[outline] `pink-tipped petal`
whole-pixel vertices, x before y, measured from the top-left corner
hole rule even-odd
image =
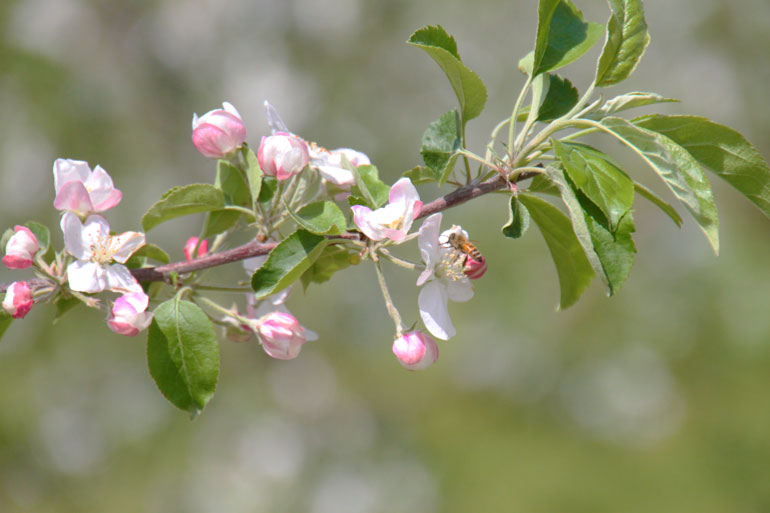
[[[54,207],[58,210],[74,212],[80,215],[85,215],[89,212],[93,211],[93,206],[88,191],[82,182],[76,181],[70,181],[61,186],[54,201]]]

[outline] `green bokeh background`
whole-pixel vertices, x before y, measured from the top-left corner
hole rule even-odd
[[[222,343],[219,390],[202,416],[191,422],[156,391],[145,364],[145,341],[113,335],[96,312],[79,309],[52,326],[53,306],[36,307],[22,322],[15,322],[0,344],[0,512],[353,512],[762,512],[770,510],[770,273],[770,221],[716,177],[713,182],[721,219],[722,254],[716,258],[690,219],[680,231],[659,211],[639,203],[636,213],[638,257],[630,278],[618,296],[608,299],[596,283],[573,309],[555,313],[559,285],[544,242],[535,229],[518,241],[503,240],[498,229],[507,219],[505,198],[488,196],[445,213],[445,223],[462,223],[483,251],[490,265],[471,302],[450,307],[459,335],[440,345],[441,360],[426,373],[404,372],[390,353],[391,328],[369,264],[338,274],[329,283],[294,292],[289,308],[321,337],[292,362],[270,360],[256,344]],[[269,98],[292,130],[329,148],[348,146],[368,153],[387,182],[419,163],[419,144],[424,127],[454,105],[454,94],[431,59],[403,43],[418,26],[440,23],[457,37],[463,61],[484,79],[491,95],[485,113],[469,125],[469,146],[480,152],[493,125],[508,113],[523,79],[515,64],[533,45],[536,1],[514,1],[196,0],[192,1],[4,0],[0,5],[0,210],[3,228],[32,219],[49,224],[60,246],[50,167],[57,156],[81,159],[108,169],[125,198],[108,216],[115,230],[138,229],[140,216],[168,187],[213,180],[214,164],[198,155],[190,143],[190,119],[228,100],[240,108],[254,146],[267,131],[261,103]],[[770,4],[765,0],[646,0],[652,43],[635,75],[607,93],[651,90],[684,102],[662,106],[663,112],[701,114],[738,129],[769,156]],[[198,231],[199,218],[166,223],[147,236],[180,259],[184,239]],[[396,301],[408,322],[417,320],[415,275],[387,268]],[[582,90],[592,77],[598,49],[563,71]],[[607,140],[602,145],[625,161],[627,172],[660,191],[651,172]],[[577,2],[589,20],[607,21],[607,5],[597,0]],[[431,185],[420,189],[426,201],[441,193]],[[237,264],[220,276],[241,277]],[[21,276],[3,269],[2,282]]]

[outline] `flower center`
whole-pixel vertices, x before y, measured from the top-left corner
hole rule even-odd
[[[439,278],[446,279],[452,281],[457,281],[467,279],[464,273],[463,253],[460,252],[454,249],[447,249],[442,252],[441,258],[434,268],[436,276]]]
[[[91,260],[96,263],[101,264],[105,264],[111,261],[116,251],[114,248],[120,247],[120,240],[119,236],[108,236],[101,238],[95,236],[91,238],[91,243],[89,247],[91,251]]]

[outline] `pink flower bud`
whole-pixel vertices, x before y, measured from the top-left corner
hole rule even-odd
[[[149,326],[152,320],[153,314],[146,311],[149,303],[149,299],[147,295],[142,292],[134,292],[125,294],[118,298],[113,305],[111,314],[107,321],[110,329],[116,333],[127,336],[134,336]]]
[[[184,254],[187,261],[193,260],[193,253],[198,242],[198,237],[190,237],[187,241],[184,247]],[[205,256],[208,252],[208,241],[204,239],[198,247],[198,258]]]
[[[15,228],[15,233],[10,238],[6,246],[6,255],[2,258],[2,262],[10,269],[22,269],[30,267],[33,263],[34,256],[40,249],[39,243],[33,232],[29,228],[18,225]]]
[[[262,343],[263,348],[267,354],[274,358],[286,360],[297,358],[302,346],[307,340],[305,330],[293,316],[287,313],[275,311],[264,316],[258,322],[258,334]]]
[[[273,176],[280,180],[285,180],[301,172],[310,160],[309,150],[306,142],[291,134],[284,132],[277,132],[273,135],[262,138],[257,154],[258,162],[264,174],[268,176]]]
[[[192,141],[196,149],[206,157],[215,158],[223,158],[240,148],[246,138],[246,128],[237,109],[228,102],[223,102],[223,108],[210,111],[199,118],[194,114],[192,125]]]
[[[4,309],[14,318],[23,318],[30,310],[34,303],[31,290],[27,282],[13,282],[6,291],[5,297],[2,303]]]
[[[392,349],[402,366],[410,370],[424,370],[435,362],[438,358],[438,348],[434,340],[426,334],[420,331],[412,331],[404,334],[396,339],[393,344]]]
[[[477,261],[468,256],[465,262],[464,269],[464,274],[470,279],[478,279],[482,277],[485,273],[487,269],[486,259],[483,257],[481,261]]]

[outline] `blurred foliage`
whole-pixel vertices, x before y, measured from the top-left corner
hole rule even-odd
[[[504,196],[490,196],[447,212],[447,221],[462,223],[488,259],[489,270],[471,302],[451,307],[459,335],[442,346],[438,364],[422,374],[403,371],[390,352],[391,331],[371,268],[361,265],[293,296],[290,308],[321,337],[292,362],[272,361],[254,344],[222,343],[221,378],[214,401],[194,423],[167,404],[152,383],[145,362],[145,340],[114,336],[96,314],[79,308],[52,326],[53,308],[41,307],[13,325],[0,345],[0,512],[26,512],[487,511],[757,512],[770,510],[770,323],[768,319],[770,222],[735,192],[713,180],[722,223],[723,254],[714,258],[692,222],[678,230],[652,206],[635,213],[639,259],[622,291],[608,300],[596,284],[573,309],[555,314],[558,284],[543,241],[534,230],[518,241],[503,240],[498,229],[508,220]],[[240,108],[253,145],[267,130],[260,104],[269,98],[292,130],[327,147],[349,146],[368,153],[387,182],[419,163],[420,138],[426,126],[453,105],[453,93],[424,55],[402,43],[420,25],[440,23],[458,38],[464,61],[486,81],[491,97],[485,114],[468,125],[470,147],[479,148],[497,118],[507,113],[523,80],[515,64],[532,47],[536,2],[376,1],[353,0],[108,2],[96,0],[7,0],[0,5],[0,109],[0,213],[6,227],[32,218],[56,227],[50,166],[57,156],[83,159],[108,169],[126,199],[110,216],[116,230],[138,229],[140,215],[170,186],[213,179],[215,170],[190,144],[190,119],[228,100]],[[646,1],[652,43],[637,73],[623,86],[685,100],[665,111],[701,114],[738,129],[769,156],[767,84],[770,11],[765,0]],[[181,256],[184,241],[199,228],[182,220],[154,229],[148,238]],[[415,276],[387,268],[397,305],[417,319]],[[564,70],[575,85],[585,84],[593,75],[593,54]],[[605,2],[578,1],[589,20],[606,21]],[[644,182],[646,169],[630,157],[623,166]],[[428,186],[421,190],[427,200],[439,193]]]

